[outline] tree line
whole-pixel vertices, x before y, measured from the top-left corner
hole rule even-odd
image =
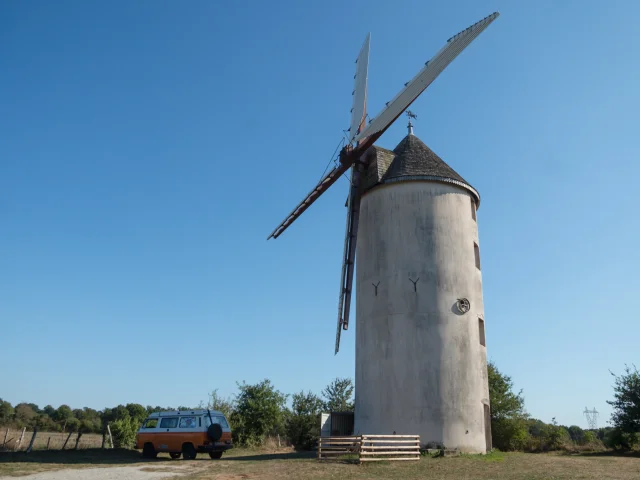
[[[24,428],[32,429],[36,427],[41,431],[60,432],[75,432],[103,434],[109,424],[115,448],[131,448],[135,443],[135,433],[150,413],[169,410],[187,410],[207,408],[222,411],[232,427],[234,443],[241,446],[261,446],[269,438],[281,437],[283,442],[287,441],[300,448],[310,448],[320,434],[320,411],[354,411],[353,397],[354,387],[351,378],[336,378],[318,396],[310,392],[302,392],[291,395],[291,409],[286,406],[289,396],[276,389],[268,378],[253,385],[244,383],[238,385],[238,393],[230,397],[221,397],[215,389],[206,401],[194,406],[163,407],[157,406],[145,406],[134,403],[98,410],[89,408],[73,409],[67,405],[62,405],[57,408],[48,405],[41,409],[34,403],[20,403],[14,406],[0,398],[0,426],[19,429]]]
[[[209,408],[223,412],[232,427],[234,444],[242,446],[261,446],[271,438],[279,438],[300,449],[313,448],[320,434],[320,412],[353,411],[353,381],[348,378],[336,378],[319,395],[303,391],[290,395],[282,393],[267,379],[255,384],[238,383],[238,393],[229,397],[220,396],[215,389],[209,396],[208,401],[195,406],[164,407],[135,404],[121,405],[99,411],[90,408],[72,409],[66,404],[54,409],[50,404],[41,409],[36,404],[22,403],[14,406],[0,398],[0,426],[37,428],[47,431],[102,433],[110,425],[116,447],[129,448],[133,446],[137,429],[150,413],[164,410]],[[542,451],[565,449],[630,449],[640,443],[640,376],[637,369],[626,367],[624,374],[615,377],[613,400],[607,402],[613,406],[612,426],[595,430],[585,430],[575,425],[558,425],[554,418],[550,424],[531,417],[526,411],[522,391],[515,393],[512,379],[498,370],[494,363],[488,362],[491,424],[493,447],[501,450]],[[290,396],[291,406],[286,405]]]
[[[532,417],[526,412],[522,392],[514,393],[512,379],[498,370],[494,363],[488,362],[488,374],[490,397],[490,409],[493,447],[501,450],[534,451],[568,450],[583,449],[597,450],[606,448],[618,450],[629,450],[640,443],[640,376],[637,370],[626,367],[623,375],[615,376],[614,400],[606,402],[613,406],[613,412],[611,420],[612,426],[593,430],[585,430],[575,425],[567,426],[558,424],[554,419],[548,424]]]

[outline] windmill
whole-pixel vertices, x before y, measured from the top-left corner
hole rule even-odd
[[[350,309],[355,262],[361,197],[360,180],[368,165],[363,160],[364,155],[393,123],[460,53],[498,17],[499,13],[495,12],[448,39],[446,43],[400,91],[391,101],[387,102],[381,112],[366,124],[367,112],[367,89],[370,34],[368,34],[357,58],[350,126],[348,130],[348,143],[340,150],[339,161],[273,231],[267,239],[277,238],[314,202],[350,168],[350,186],[347,204],[347,214],[341,277],[335,349],[336,355],[339,350],[341,330],[347,330],[349,325]],[[416,118],[415,114],[409,111],[409,118]]]

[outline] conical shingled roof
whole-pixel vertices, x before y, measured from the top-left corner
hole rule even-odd
[[[399,143],[393,151],[395,156],[388,169],[381,179],[381,183],[388,183],[406,180],[430,180],[456,184],[470,191],[476,197],[476,201],[479,205],[479,194],[471,185],[448,165],[434,152],[417,137],[410,133]]]

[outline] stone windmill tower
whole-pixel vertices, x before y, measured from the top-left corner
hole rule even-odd
[[[356,396],[355,431],[374,434],[420,434],[423,443],[430,443],[467,452],[482,453],[491,448],[482,285],[476,212],[480,199],[476,190],[412,133],[411,123],[409,133],[392,152],[374,145],[367,153],[368,169],[363,177],[357,246],[356,297]]]
[[[358,328],[356,334],[356,396],[355,431],[365,434],[419,434],[423,443],[458,449],[465,452],[482,453],[491,447],[482,289],[476,215],[480,200],[478,192],[413,134],[410,120],[408,134],[392,152],[373,144],[455,58],[498,16],[497,11],[450,38],[447,43],[385,107],[378,116],[366,122],[367,75],[370,36],[366,40],[357,60],[353,105],[347,145],[340,152],[339,161],[271,234],[268,238],[277,238],[325,191],[350,169],[351,173],[339,302],[335,352],[339,349],[341,331],[348,328],[352,289],[357,257],[356,299]]]

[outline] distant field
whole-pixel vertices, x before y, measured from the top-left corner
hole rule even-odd
[[[50,450],[60,450],[70,433],[50,432],[41,432],[39,431],[36,436],[33,449],[42,450],[47,448],[48,441]],[[14,450],[19,441],[22,431],[9,429],[7,434],[7,428],[0,428],[0,449]],[[83,449],[92,448],[100,448],[102,445],[102,435],[98,434],[83,434],[80,439],[78,447]],[[25,450],[29,445],[33,432],[27,430],[20,446],[21,451]],[[73,433],[70,438],[66,448],[74,448],[76,443],[77,433]],[[4,440],[6,434],[7,440],[6,445],[4,445]]]
[[[156,460],[145,460],[134,450],[96,450],[35,452],[29,455],[22,452],[14,453],[0,453],[0,477],[7,476],[11,477],[54,470],[99,467],[103,468],[128,466],[137,471],[164,473],[174,478],[187,480],[292,479],[306,480],[327,478],[354,479],[409,479],[458,480],[462,479],[487,480],[568,480],[572,479],[593,480],[609,479],[618,480],[640,480],[640,459],[637,455],[617,456],[609,454],[584,454],[580,455],[546,454],[496,453],[485,456],[470,456],[439,458],[424,458],[417,462],[384,462],[373,464],[360,465],[349,463],[319,463],[311,452],[304,454],[288,451],[273,453],[255,450],[235,449],[224,456],[222,460],[214,461],[202,454],[194,461],[170,460],[168,456],[162,455]],[[100,471],[91,472],[91,478],[100,478]]]

